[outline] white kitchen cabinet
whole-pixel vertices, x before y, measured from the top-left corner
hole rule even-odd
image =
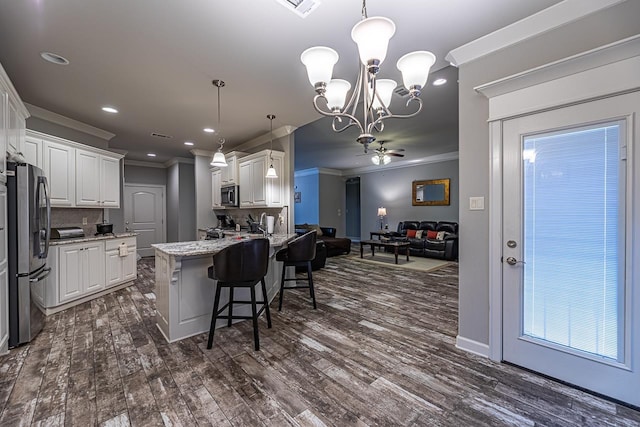
[[[62,303],[102,290],[105,286],[105,272],[104,241],[94,241],[92,242],[85,242],[60,246],[58,249],[58,266],[59,302]]]
[[[219,209],[222,207],[221,202],[221,175],[222,173],[220,169],[215,169],[211,171],[212,185],[212,209]]]
[[[120,206],[120,178],[119,159],[88,151],[76,149],[75,159],[76,163],[75,190],[76,190],[75,203],[76,207],[91,207],[116,208]]]
[[[6,353],[8,349],[8,339],[9,335],[8,324],[8,272],[7,247],[6,214],[7,191],[5,185],[0,185],[0,354]]]
[[[26,116],[21,111],[22,102],[14,97],[8,97],[8,128],[7,151],[11,153],[22,153],[23,149],[23,143],[25,138],[26,124]]]
[[[266,173],[271,163],[270,150],[265,150],[258,153],[247,156],[243,158],[239,165],[240,207],[281,207],[285,205],[284,198],[283,179],[284,173],[283,169],[284,159],[284,153],[276,151],[272,151],[273,164],[279,177],[275,179],[266,179]]]
[[[228,185],[237,185],[239,180],[238,176],[239,172],[238,167],[240,158],[246,155],[246,153],[233,151],[225,155],[225,159],[228,167],[220,168],[221,174],[221,186]]]
[[[8,111],[8,92],[4,88],[2,84],[0,84],[0,153],[3,155],[0,155],[0,185],[6,182],[6,157],[4,154],[7,150],[8,126],[7,109]]]
[[[49,186],[51,207],[71,207],[75,206],[75,199],[76,193],[75,182],[75,148],[52,141],[43,140],[43,159],[44,173],[48,180]]]
[[[106,288],[126,282],[134,280],[137,274],[136,265],[136,237],[130,237],[128,238],[119,238],[105,241]]]
[[[23,154],[25,159],[27,163],[32,164],[42,169],[43,169],[43,143],[42,139],[27,135],[25,139],[24,146]]]
[[[10,154],[21,152],[23,148],[23,144],[25,137],[26,119],[29,114],[4,69],[0,64],[0,183],[6,183],[6,162],[5,153]]]

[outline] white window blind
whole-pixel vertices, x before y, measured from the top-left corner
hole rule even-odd
[[[619,154],[621,121],[527,137],[523,139],[524,249],[524,334],[578,350],[620,361],[622,356],[624,261],[624,168]]]

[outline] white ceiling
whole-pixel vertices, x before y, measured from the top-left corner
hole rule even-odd
[[[326,0],[304,20],[272,0],[183,0],[179,1],[159,0],[24,0],[0,2],[0,61],[25,102],[116,134],[109,143],[110,148],[128,150],[128,159],[147,160],[146,152],[158,153],[154,161],[163,162],[173,157],[192,157],[183,141],[193,141],[198,149],[211,150],[217,147],[214,137],[201,131],[204,127],[217,125],[217,90],[210,81],[222,78],[227,84],[222,90],[222,130],[228,142],[225,151],[268,132],[267,114],[275,113],[274,128],[286,125],[301,127],[321,118],[310,104],[314,93],[298,56],[304,49],[318,44],[336,48],[341,58],[334,70],[334,76],[354,81],[357,70],[357,49],[350,37],[351,27],[360,19],[361,1]],[[443,60],[449,51],[554,4],[561,0],[451,0],[436,2],[409,0],[368,0],[368,16],[383,15],[395,21],[397,28],[380,75],[401,81],[394,62],[405,53],[415,50],[432,50],[438,58],[429,81],[444,73],[450,81],[442,87],[429,86],[423,92],[425,109],[416,119],[388,121],[386,132],[377,139],[389,139],[388,148],[406,148],[407,160],[457,150],[457,71]],[[323,119],[300,129],[296,135],[296,169],[315,167],[350,169],[369,163],[368,156],[356,156],[363,151],[355,141],[356,131],[336,135],[330,129],[330,119]],[[72,63],[65,66],[54,65],[39,58],[44,50],[64,56]],[[112,115],[100,111],[105,104],[119,108],[120,114]],[[162,140],[149,136],[154,131],[174,138]],[[399,110],[403,102],[397,97],[390,108]]]

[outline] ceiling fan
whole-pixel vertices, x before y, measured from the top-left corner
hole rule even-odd
[[[386,140],[377,141],[380,146],[379,148],[367,149],[376,152],[371,158],[372,162],[377,165],[384,165],[388,164],[391,160],[391,156],[398,157],[404,157],[404,154],[400,154],[406,150],[401,148],[397,149],[387,149],[383,144],[390,141]],[[365,149],[365,153],[368,151]]]

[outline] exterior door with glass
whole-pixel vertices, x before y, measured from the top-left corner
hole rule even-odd
[[[640,93],[633,93],[504,121],[503,126],[503,307],[503,360],[634,405],[640,405],[640,324],[637,317],[640,312],[640,287],[634,267],[634,248],[638,248],[640,191],[639,180],[633,173],[633,164],[640,165],[632,137],[640,134],[637,117],[640,110]]]

